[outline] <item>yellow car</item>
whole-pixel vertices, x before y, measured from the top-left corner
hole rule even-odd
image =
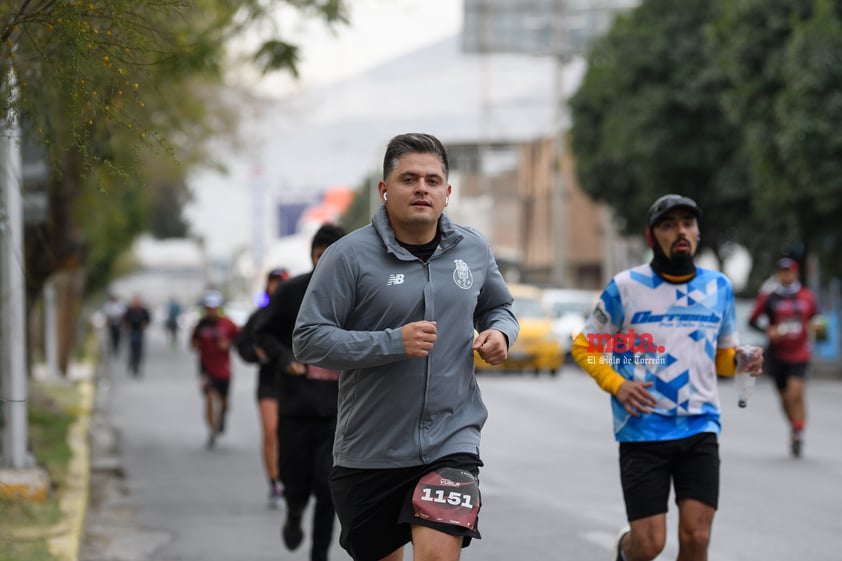
[[[507,360],[502,364],[494,366],[487,363],[475,352],[475,365],[477,370],[494,369],[512,371],[530,371],[536,374],[545,369],[555,376],[562,367],[564,360],[564,348],[552,329],[552,321],[542,305],[542,292],[539,288],[526,285],[513,284],[508,286],[514,298],[512,308],[520,326],[519,336],[510,349]]]

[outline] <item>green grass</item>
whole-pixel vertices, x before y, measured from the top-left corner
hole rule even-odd
[[[75,420],[81,398],[74,384],[57,382],[48,384],[33,383],[29,385],[28,432],[32,451],[39,466],[47,471],[51,485],[51,491],[47,500],[39,503],[0,497],[0,561],[54,561],[47,548],[47,541],[51,529],[61,518],[57,495],[63,484],[72,452],[66,442],[69,428]]]
[[[55,561],[49,552],[45,542],[39,541],[38,542],[18,544],[13,542],[9,544],[3,543],[3,551],[0,551],[0,561]]]

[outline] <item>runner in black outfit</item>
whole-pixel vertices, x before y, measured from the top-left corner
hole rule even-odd
[[[144,333],[150,321],[150,314],[139,296],[135,295],[132,299],[130,306],[126,311],[123,317],[123,323],[128,332],[129,338],[129,348],[128,367],[130,372],[136,377],[141,376],[141,368],[143,360]]]
[[[337,412],[338,372],[309,366],[296,361],[292,352],[292,335],[298,311],[313,272],[295,277],[280,284],[272,296],[265,313],[258,318],[254,326],[256,344],[271,357],[277,357],[280,366],[278,436],[279,470],[287,506],[287,517],[282,530],[283,543],[291,550],[297,549],[303,540],[301,521],[303,512],[312,493],[316,498],[313,516],[311,561],[327,561],[335,519],[335,512],[328,483],[332,462],[332,451]],[[315,268],[321,255],[328,246],[346,233],[341,227],[326,223],[315,233],[311,247],[311,257]]]
[[[268,273],[265,288],[265,302],[251,314],[236,341],[236,348],[239,355],[246,362],[259,365],[256,395],[262,430],[262,451],[265,470],[269,483],[269,508],[277,508],[283,497],[283,486],[279,478],[277,465],[278,459],[277,437],[279,376],[280,375],[277,357],[269,357],[260,349],[256,347],[254,337],[254,325],[260,316],[266,313],[269,299],[279,284],[289,278],[289,274],[284,268],[275,268]]]

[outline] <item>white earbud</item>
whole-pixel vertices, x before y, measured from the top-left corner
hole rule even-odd
[[[387,201],[387,193],[384,192],[383,195],[383,200],[386,201]]]
[[[447,206],[449,203],[449,196],[446,196],[445,203]]]

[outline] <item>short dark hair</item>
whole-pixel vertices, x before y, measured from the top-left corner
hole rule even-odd
[[[449,174],[449,165],[446,151],[442,143],[433,135],[422,133],[407,133],[395,136],[388,143],[384,158],[383,167],[383,180],[386,180],[391,172],[397,167],[398,160],[406,154],[413,153],[430,153],[436,155],[439,159],[442,165],[446,180]]]
[[[325,223],[314,234],[311,245],[311,254],[317,248],[326,248],[346,234],[346,230],[340,225],[331,223]]]

